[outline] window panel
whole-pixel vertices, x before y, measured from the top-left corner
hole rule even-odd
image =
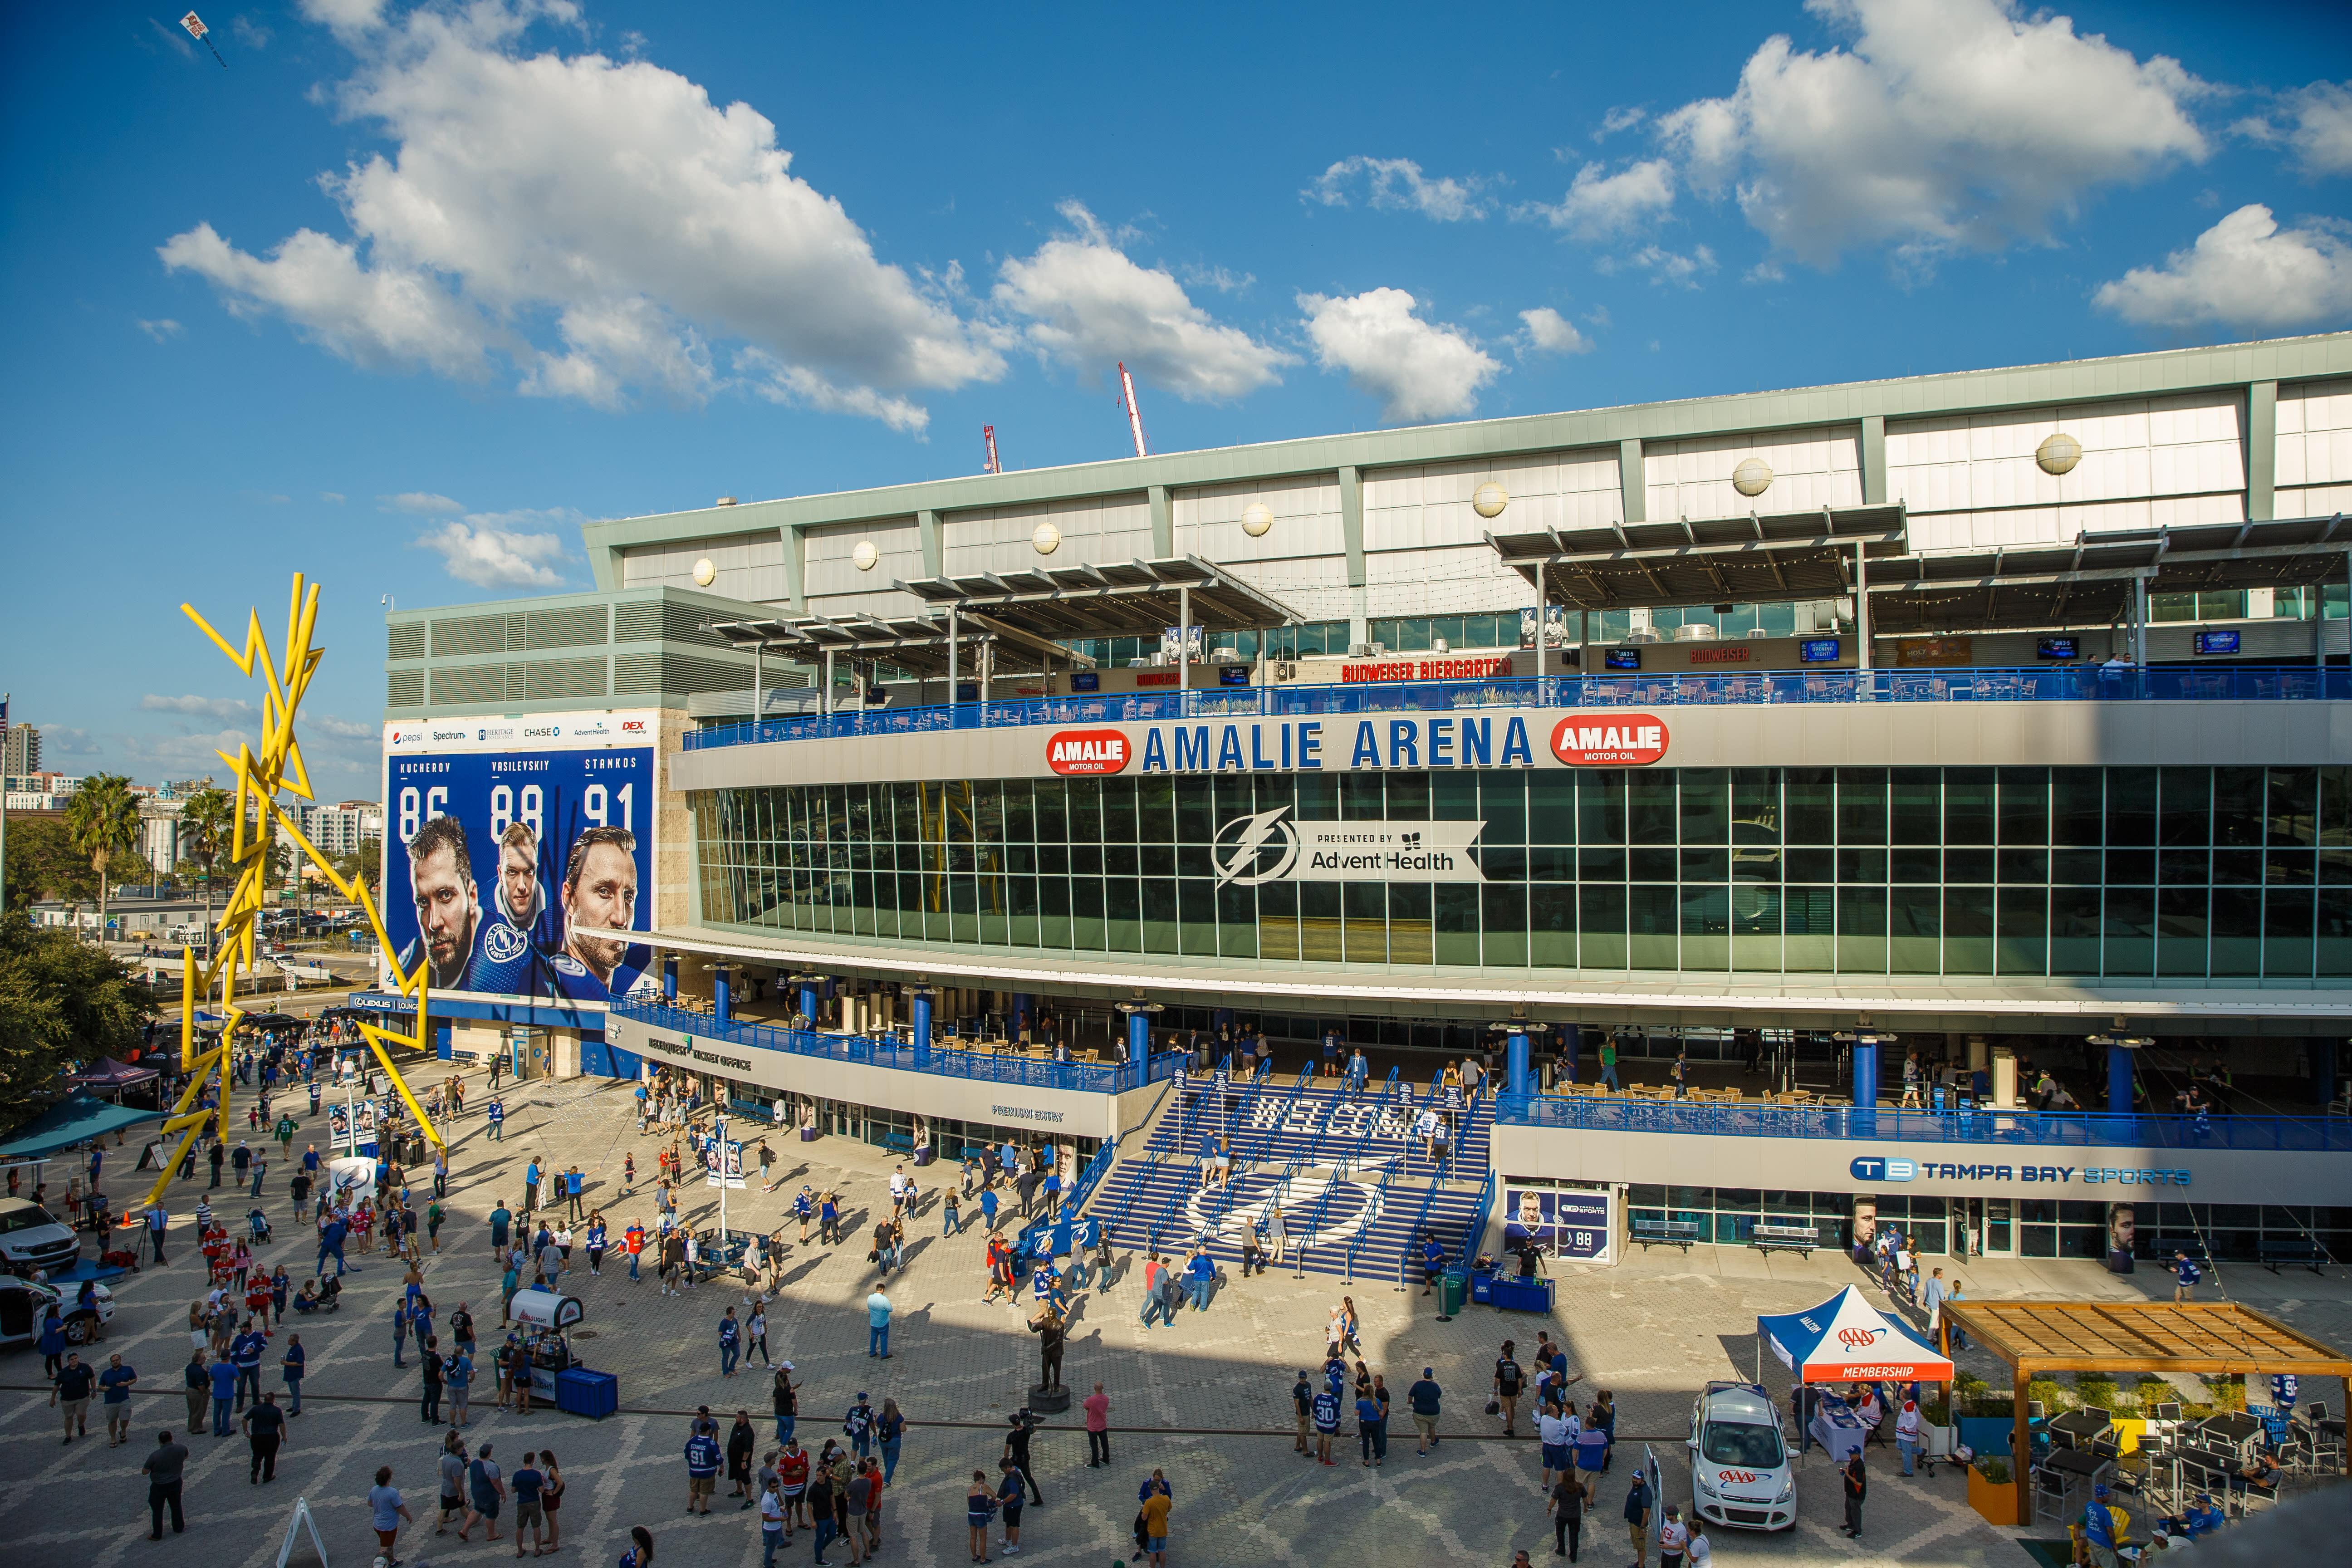
[[[1839,845],[1884,846],[1886,841],[1886,770],[1878,768],[1841,768],[1837,769],[1838,840]]]
[[[1432,911],[1432,886],[1425,884],[1396,884],[1388,888],[1388,924],[1389,963],[1424,965],[1433,962]]]
[[[1943,842],[1940,769],[1925,767],[1898,767],[1890,770],[1888,786],[1889,837],[1895,846],[1934,846]]]
[[[2201,767],[2165,767],[2160,769],[2160,843],[2166,847],[2200,847],[2210,843],[2212,769]]]
[[[1822,768],[1792,768],[1784,770],[1784,842],[1792,845],[1832,845],[1835,843],[1835,777],[1833,770]]]
[[[1486,966],[1524,967],[1528,963],[1527,898],[1525,886],[1515,883],[1489,883],[1480,889],[1483,921],[1482,954]]]
[[[2269,978],[2303,979],[2313,975],[2315,956],[2314,930],[2315,901],[2313,890],[2273,888],[2265,892],[2263,901],[2263,973]]]
[[[2040,976],[2049,973],[2049,896],[2046,889],[2039,887],[2004,887],[1999,890],[1998,904],[1996,963],[2000,975]]]
[[[1475,966],[1479,963],[1478,936],[1478,887],[1440,884],[1433,889],[1434,920],[1434,962],[1443,965]]]
[[[1679,771],[1680,842],[1685,845],[1721,845],[1729,842],[1730,811],[1730,776],[1727,768],[1686,768]]]
[[[1584,969],[1622,969],[1627,967],[1626,927],[1627,914],[1626,890],[1622,885],[1587,882],[1579,889],[1580,963]]]
[[[1995,773],[1991,768],[1957,767],[1944,770],[1944,843],[1948,846],[1989,845],[1995,841]]]
[[[2265,842],[2264,821],[2265,770],[2258,767],[2220,767],[2213,770],[2212,843],[2217,847],[2259,847]]]
[[[2008,766],[1998,770],[2000,843],[2003,846],[2043,847],[2050,843],[2049,795],[2049,770],[2045,768]]]

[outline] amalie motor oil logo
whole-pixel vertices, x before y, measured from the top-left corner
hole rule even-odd
[[[1047,763],[1056,774],[1072,775],[1118,774],[1130,761],[1130,745],[1127,734],[1113,729],[1058,731],[1048,740]]]
[[[1654,714],[1628,711],[1613,711],[1602,714],[1578,714],[1563,719],[1554,729],[1550,743],[1555,753],[1564,763],[1576,766],[1640,766],[1656,763],[1665,754],[1669,740],[1667,727]]]

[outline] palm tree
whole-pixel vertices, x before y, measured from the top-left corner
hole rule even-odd
[[[105,934],[109,865],[117,855],[131,850],[137,844],[140,822],[138,798],[130,793],[130,780],[123,775],[96,774],[87,778],[73,796],[68,810],[68,831],[76,849],[88,857],[100,879],[99,914],[101,942]]]
[[[212,873],[217,859],[232,847],[234,822],[234,799],[228,793],[208,784],[186,796],[180,814],[180,838],[186,856],[200,867],[203,874],[205,906],[205,952],[210,956],[212,922]]]

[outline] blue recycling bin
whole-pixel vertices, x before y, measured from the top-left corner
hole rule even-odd
[[[574,1367],[555,1374],[555,1399],[559,1410],[599,1420],[618,1411],[617,1375]]]

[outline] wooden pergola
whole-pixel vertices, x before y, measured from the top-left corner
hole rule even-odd
[[[2032,1524],[2027,1386],[2034,1374],[2053,1372],[2099,1373],[2289,1373],[2342,1378],[2352,1391],[2352,1357],[2238,1302],[2115,1302],[1967,1300],[1944,1303],[1939,1319],[1940,1347],[1948,1356],[1952,1331],[1958,1329],[2010,1367],[2015,1396],[2011,1468],[2017,1482],[2021,1527]]]

